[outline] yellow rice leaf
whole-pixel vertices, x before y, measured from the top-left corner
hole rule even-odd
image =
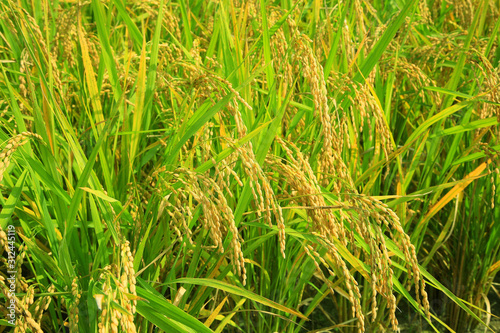
[[[456,185],[433,206],[431,208],[426,215],[421,221],[417,227],[419,230],[428,221],[448,203],[466,188],[473,180],[477,179],[491,161],[490,158],[488,161],[483,163],[465,177],[462,182]]]
[[[235,306],[233,309],[233,312],[231,313],[227,316],[225,318],[219,325],[215,332],[216,333],[221,333],[224,329],[226,325],[230,323],[232,318],[243,304],[246,302],[246,298],[242,298]]]
[[[88,46],[83,32],[81,20],[81,13],[78,16],[78,33],[82,55],[83,62],[85,71],[86,82],[90,96],[91,102],[92,107],[95,113],[95,121],[97,129],[97,134],[101,131],[104,125],[104,120],[101,103],[94,71],[93,65],[90,58]]]
[[[491,266],[488,270],[487,273],[487,275],[489,275],[498,270],[500,270],[500,260],[498,261],[492,265]]]
[[[119,201],[115,199],[111,197],[110,197],[103,192],[102,191],[94,190],[90,188],[86,187],[80,187],[81,190],[85,191],[94,195],[108,202],[115,202]]]
[[[226,296],[222,301],[214,310],[209,317],[204,323],[205,326],[210,327],[210,326],[216,318],[220,312],[223,306],[227,300],[228,298],[228,296]]]

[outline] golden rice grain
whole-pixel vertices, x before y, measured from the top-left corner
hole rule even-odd
[[[43,139],[37,134],[29,132],[23,132],[9,139],[3,149],[0,153],[0,181],[2,181],[4,172],[10,164],[10,160],[12,155],[18,148],[26,143],[28,139],[33,138],[41,140]]]
[[[71,287],[71,293],[73,297],[73,298],[70,302],[68,313],[69,319],[69,324],[70,332],[78,332],[79,330],[78,326],[79,318],[79,310],[78,308],[81,296],[81,292],[79,291],[79,287],[77,283],[77,278],[75,277],[72,282]]]

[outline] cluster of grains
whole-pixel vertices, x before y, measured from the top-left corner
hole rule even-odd
[[[162,198],[158,219],[166,212],[170,217],[171,224],[180,239],[187,237],[192,244],[192,232],[188,225],[193,217],[190,196],[194,198],[203,209],[203,215],[201,219],[203,225],[209,232],[215,248],[224,253],[223,241],[225,234],[229,231],[232,235],[230,255],[237,268],[238,273],[246,284],[246,272],[239,233],[235,224],[233,213],[225,197],[225,192],[232,196],[232,192],[228,187],[228,176],[233,175],[242,187],[241,181],[231,168],[223,164],[221,169],[212,159],[217,177],[210,177],[182,168],[172,172],[165,171],[165,168],[161,168],[153,173],[151,181],[152,186],[157,188],[158,195],[166,190],[172,193]],[[160,176],[169,175],[174,179],[184,184],[184,188],[175,189]]]
[[[356,54],[356,50],[358,46],[356,42],[356,41],[353,40],[353,35],[351,31],[352,29],[347,21],[348,20],[344,20],[344,23],[341,29],[342,29],[342,34],[343,44],[342,46],[345,53],[346,60],[350,62],[351,64],[354,60],[355,62]]]
[[[154,172],[148,179],[152,190],[160,197],[160,202],[157,221],[167,214],[170,218],[170,225],[180,240],[186,239],[192,244],[194,244],[193,237],[193,232],[189,225],[193,218],[193,210],[191,197],[192,193],[184,188],[177,189],[171,186],[168,180],[164,179],[163,175],[167,174],[172,176],[176,181],[181,175],[180,169],[173,173],[167,173],[165,167],[161,167]],[[216,188],[220,189],[232,198],[233,192],[230,187],[231,176],[235,179],[239,186],[243,186],[242,181],[232,167],[236,161],[235,159],[236,155],[233,154],[218,163],[213,158],[207,148],[203,143],[198,147],[202,147],[202,161],[212,161],[215,175],[205,177],[216,183]],[[164,196],[165,191],[170,193]]]
[[[361,5],[361,1],[359,0],[355,0],[354,2],[354,6],[355,18],[356,18],[353,31],[354,32],[354,36],[358,36],[362,37],[366,36],[367,32],[366,26],[365,23],[366,11]],[[376,12],[374,8],[368,3],[366,3],[366,8],[369,9],[371,8],[371,13]]]
[[[491,191],[492,191],[491,198],[491,209],[495,208],[496,193],[496,189],[495,174],[497,178],[500,173],[498,166],[500,163],[500,153],[498,152],[489,145],[485,143],[479,143],[478,147],[488,158],[487,162],[488,168],[488,174],[490,175]],[[497,168],[496,166],[493,170],[493,166],[496,164],[491,162],[496,162]]]
[[[324,242],[325,245],[328,250],[326,256],[321,256],[312,246],[308,244],[304,246],[306,254],[312,259],[316,266],[317,270],[323,278],[323,281],[327,283],[332,294],[334,293],[332,285],[334,284],[324,277],[319,263],[321,263],[327,270],[331,276],[343,276],[348,291],[349,299],[352,305],[351,309],[353,314],[358,320],[358,328],[359,332],[364,332],[365,328],[364,321],[365,321],[363,311],[362,311],[360,290],[357,282],[349,270],[345,262],[339,254],[338,250],[335,245],[324,236],[313,232],[314,235]],[[333,264],[329,264],[325,258],[331,260]],[[340,271],[336,273],[334,272],[338,267]]]
[[[219,88],[218,84],[214,81],[212,76],[202,69],[202,67],[188,63],[181,62],[179,64],[185,71],[187,77],[184,81],[184,86],[188,86],[192,87],[196,89],[196,100],[202,102],[211,96],[222,96],[222,89]],[[186,92],[181,92],[184,94]]]
[[[430,45],[424,45],[415,50],[410,57],[403,60],[416,65],[430,76],[434,73],[438,72],[438,66],[445,61],[457,61],[464,45],[461,39],[465,34],[455,32],[448,34],[438,34],[435,36],[429,36]],[[451,70],[443,70],[440,76],[434,78],[438,86],[442,86],[446,84]],[[394,52],[398,47],[397,41],[395,41],[390,46]]]
[[[232,252],[230,254],[231,258],[237,269],[238,274],[242,279],[242,283],[246,285],[246,271],[239,232],[236,226],[232,209],[228,205],[224,192],[220,186],[211,178],[195,172],[185,169],[179,169],[174,173],[170,174],[185,186],[184,190],[190,193],[193,197],[202,207],[203,213],[201,220],[205,229],[209,231],[212,240],[216,249],[222,253],[224,252],[223,240],[226,233],[230,232],[232,236],[231,241]],[[169,172],[164,173],[169,174]]]
[[[280,250],[283,257],[285,257],[285,226],[281,207],[277,204],[274,192],[261,167],[256,161],[253,151],[249,145],[242,147],[235,147],[239,154],[246,174],[250,180],[250,184],[253,196],[257,206],[257,214],[260,218],[264,211],[264,217],[269,226],[272,227],[272,215],[274,215],[277,221],[279,236]]]
[[[426,98],[431,97],[434,104],[439,105],[441,101],[440,95],[436,92],[424,90],[424,87],[431,86],[435,86],[438,84],[424,72],[421,67],[420,67],[415,64],[410,63],[407,59],[403,58],[398,60],[397,65],[391,64],[391,59],[388,59],[387,64],[388,73],[391,67],[397,69],[398,79],[401,82],[407,82],[419,95],[424,103]]]
[[[490,183],[491,182],[492,189],[491,208],[494,209],[495,207],[496,189],[496,184],[498,184],[498,179],[500,179],[499,174],[500,176],[500,170],[497,166],[492,173],[491,171]],[[495,181],[495,176],[496,174],[497,182],[495,182]]]
[[[23,98],[27,99],[28,95],[27,81],[26,78],[29,72],[31,71],[32,65],[29,60],[29,54],[27,50],[28,49],[24,49],[21,54],[20,70],[21,74],[19,77],[19,89],[20,93]],[[25,111],[25,107],[24,103],[19,103],[19,106],[22,111]]]
[[[15,265],[15,270],[17,271],[16,278],[16,288],[17,292],[23,292],[25,293],[24,297],[20,298],[19,303],[15,305],[21,309],[18,312],[23,316],[19,316],[16,321],[16,330],[19,326],[19,331],[23,332],[30,328],[38,332],[42,332],[40,323],[41,321],[40,317],[38,321],[33,317],[37,317],[35,309],[34,302],[35,289],[36,285],[32,284],[28,285],[26,278],[22,273],[22,266],[27,254],[27,245],[20,245],[17,253]]]
[[[280,249],[283,257],[285,257],[285,227],[282,210],[276,200],[274,192],[262,168],[256,159],[251,141],[242,146],[237,146],[232,142],[228,142],[236,151],[242,163],[244,171],[250,180],[250,184],[253,197],[256,203],[257,209],[257,214],[260,218],[263,212],[266,221],[271,228],[273,214],[276,220],[279,233]],[[237,131],[239,137],[244,137],[247,132],[247,128],[243,121],[242,117],[236,102],[232,105],[228,105],[227,107],[234,119]]]
[[[420,2],[419,3],[419,9],[420,19],[421,19],[423,23],[431,24],[433,23],[432,21],[431,12],[426,1],[422,1]]]
[[[338,250],[335,244],[331,240],[332,238],[313,232],[313,236],[314,235],[324,242],[328,250],[327,255],[330,256],[335,266],[341,269],[342,274],[336,274],[337,276],[342,275],[346,282],[346,286],[348,290],[349,300],[352,305],[351,309],[354,316],[358,319],[357,323],[358,331],[363,333],[365,330],[365,321],[363,311],[362,311],[360,290],[357,282],[349,270],[345,262],[340,255]],[[327,262],[322,261],[323,265]]]
[[[77,282],[77,278],[75,277],[72,282],[71,287],[72,300],[69,303],[68,308],[68,312],[69,324],[70,332],[78,332],[79,312],[78,306],[79,306],[81,295]]]
[[[356,282],[339,253],[338,246],[349,247],[355,252],[363,251],[370,260],[371,266],[372,303],[372,317],[374,321],[377,316],[377,295],[381,295],[387,302],[391,321],[393,329],[397,329],[398,323],[396,316],[396,299],[393,293],[393,276],[392,263],[386,244],[384,232],[388,231],[391,237],[405,255],[409,277],[416,287],[417,300],[428,314],[429,306],[424,281],[419,271],[415,248],[411,243],[409,237],[404,231],[397,215],[384,204],[372,198],[358,195],[354,192],[346,197],[348,203],[330,197],[331,206],[326,203],[319,184],[311,167],[301,152],[295,145],[277,137],[276,140],[286,152],[287,160],[282,160],[277,157],[268,157],[266,161],[269,167],[285,181],[287,188],[283,188],[284,191],[292,194],[292,199],[302,205],[296,208],[304,208],[311,219],[314,233],[321,241],[327,250],[327,257],[331,259],[331,263],[326,261],[317,254],[315,249],[309,245],[305,245],[305,251],[314,261],[319,270],[319,265],[323,265],[332,276],[343,276],[349,293],[349,299],[353,306],[352,312],[358,319],[359,330],[364,332],[364,316],[360,302],[360,292]],[[361,235],[369,246],[369,250],[355,248],[354,231]],[[336,268],[340,269],[342,273],[335,273]],[[372,225],[371,219],[377,222]],[[350,230],[346,228],[346,224],[350,226]],[[339,244],[332,242],[338,240]]]
[[[5,251],[8,253],[10,250],[10,248],[8,246],[8,239],[7,235],[1,226],[0,224],[0,255],[4,253],[2,252]],[[2,257],[2,262],[5,262],[6,259]]]
[[[371,300],[372,320],[375,321],[378,313],[377,300],[377,295],[380,294],[386,299],[388,305],[390,318],[393,330],[397,330],[398,322],[395,314],[396,308],[396,299],[393,293],[393,285],[392,281],[394,273],[391,267],[392,263],[387,248],[383,231],[379,225],[375,225],[370,228],[367,233],[363,234],[365,241],[370,245],[371,276],[372,298]],[[368,214],[373,213],[367,212]]]
[[[110,206],[115,219],[114,223],[119,237],[123,239],[117,252],[113,253],[116,259],[115,264],[104,267],[99,279],[100,281],[104,280],[102,285],[102,289],[105,295],[94,295],[99,309],[102,310],[98,323],[99,332],[118,332],[120,327],[124,331],[133,333],[137,331],[134,321],[134,316],[136,312],[137,299],[136,286],[136,280],[134,266],[134,257],[132,253],[129,241],[124,239],[119,223],[116,223],[119,219],[111,206]],[[110,305],[114,300],[124,311],[120,311]],[[71,289],[74,290],[74,285]]]
[[[493,1],[489,1],[488,4],[489,7],[487,11],[486,18],[485,22],[490,22],[490,29],[493,29],[491,23],[492,22],[497,22],[500,18],[500,4],[497,2]]]
[[[17,276],[16,283],[18,290],[24,291],[25,292],[28,290],[29,286],[26,280],[25,276],[23,276],[22,271],[22,266],[26,257],[27,251],[27,246],[25,245],[20,245],[18,251],[16,258],[15,269],[17,272]]]
[[[15,302],[16,320],[14,332],[26,332],[30,330],[37,333],[43,333],[40,323],[35,320],[31,311],[30,312],[30,307],[34,302],[34,286],[27,289],[25,296],[21,299],[16,296],[10,294],[10,290],[6,283],[6,280],[4,276],[0,275],[0,287],[1,291],[7,299],[11,299],[11,295],[14,298]],[[7,310],[2,306],[2,312]]]
[[[134,260],[130,247],[130,241],[124,241],[121,245],[122,272],[120,278],[119,285],[119,289],[122,295],[129,294],[137,297],[136,288],[136,282],[134,266],[133,264]],[[134,300],[130,300],[123,298],[121,305],[126,309],[129,314],[124,316],[122,313],[121,322],[121,326],[128,332],[135,332],[136,330],[134,322],[134,315],[136,311],[137,302],[134,296]]]
[[[36,300],[33,313],[36,320],[36,321],[40,323],[44,314],[48,309],[52,301],[52,296],[49,295],[55,291],[55,287],[52,283],[47,290],[48,295],[47,295],[43,297],[39,297],[37,301]]]
[[[11,8],[18,16],[23,18],[27,24],[29,24],[31,29],[35,36],[36,40],[32,40],[32,43],[38,43],[42,53],[39,58],[44,60],[47,66],[50,66],[54,81],[56,87],[62,92],[62,88],[61,77],[57,64],[57,57],[50,50],[45,41],[44,35],[41,30],[35,19],[23,8],[18,6],[12,2],[10,3],[12,4]],[[34,47],[36,53],[38,48],[39,47]]]
[[[299,35],[295,38],[294,47],[294,54],[295,62],[301,64],[303,69],[303,74],[309,84],[313,96],[313,100],[315,108],[315,113],[318,113],[322,129],[323,143],[318,163],[319,165],[319,174],[323,183],[327,182],[329,177],[325,175],[331,175],[339,179],[350,179],[345,165],[340,155],[343,145],[343,138],[336,133],[330,113],[328,104],[326,84],[323,75],[323,69],[315,56],[310,44],[311,42],[307,36],[303,35]],[[340,194],[342,186],[340,181],[334,184],[334,190]]]
[[[0,258],[0,262],[5,266],[6,270],[11,271],[16,271],[15,287],[16,291],[21,292],[25,292],[28,290],[29,286],[26,279],[22,274],[22,266],[27,253],[26,250],[27,249],[26,245],[22,245],[17,249],[17,253],[11,252],[12,249],[9,246],[7,235],[0,227],[0,247],[1,245],[0,255],[5,250],[7,253],[7,258]],[[15,254],[15,263],[13,260]]]
[[[190,201],[189,192],[172,187],[168,180],[165,179],[166,167],[164,166],[154,171],[151,176],[147,178],[147,180],[153,192],[160,197],[160,202],[157,217],[157,221],[161,221],[165,213],[170,217],[169,226],[173,228],[179,239],[182,240],[185,238],[192,244],[194,244],[192,237],[193,233],[189,225],[189,224],[193,217],[192,205]],[[174,172],[169,174],[176,180],[180,175]],[[171,192],[165,196],[164,192]]]
[[[137,230],[141,230],[143,225],[145,216],[144,215],[145,207],[147,207],[152,196],[151,192],[149,188],[145,188],[139,183],[129,183],[127,186],[127,205],[131,208],[129,209],[132,219],[133,223],[133,227]],[[114,223],[115,227],[119,232],[120,226],[118,222],[119,215],[115,215]],[[136,245],[139,239],[140,232],[136,232],[138,233],[134,233],[134,242]],[[149,179],[149,176],[143,173],[144,179]],[[113,207],[109,203],[109,207],[114,215]]]
[[[377,241],[384,242],[382,228],[385,227],[385,231],[390,233],[391,238],[395,241],[399,248],[404,254],[405,258],[404,262],[407,269],[409,280],[413,279],[417,301],[423,308],[426,314],[429,316],[429,304],[427,294],[425,290],[425,282],[420,273],[415,247],[411,242],[409,237],[405,232],[396,213],[385,204],[374,198],[361,195],[352,197],[358,205],[367,212],[370,212],[370,216],[377,222],[377,228],[379,236]],[[396,305],[389,303],[391,310],[391,319],[397,326],[397,321],[395,318]],[[393,273],[390,267],[390,260],[385,249],[383,254],[388,263],[387,266],[390,271],[391,277]],[[391,284],[386,287],[392,288],[392,282],[386,281]],[[386,248],[385,243],[381,243],[382,247]]]
[[[285,151],[287,155],[289,163],[286,163],[278,158],[269,156],[266,161],[269,167],[285,179],[291,188],[291,192],[296,193],[297,199],[300,204],[306,207],[315,207],[319,209],[312,209],[307,211],[313,223],[314,230],[318,231],[322,234],[337,238],[343,241],[345,246],[347,243],[347,239],[345,230],[339,222],[331,209],[324,209],[328,207],[322,194],[320,186],[316,177],[310,165],[298,148],[291,143],[287,144],[280,138],[276,136],[276,141],[280,144]],[[294,157],[294,153],[291,148],[295,150],[297,158]]]
[[[58,29],[54,40],[54,53],[57,52],[59,53],[59,58],[67,61],[69,66],[72,67],[76,64],[73,51],[74,47],[74,41],[78,40],[77,37],[77,28],[75,18],[77,14],[77,6],[66,9],[60,9],[60,12],[57,18],[57,24],[54,26]]]
[[[233,169],[233,167],[236,163],[238,158],[237,154],[232,154],[219,162],[217,162],[212,156],[211,160],[215,174],[215,180],[220,187],[225,189],[227,194],[233,199],[233,191],[230,187],[231,181],[231,177],[237,182],[238,186],[243,187],[243,183],[239,176]]]
[[[178,96],[183,98],[188,103],[195,105],[200,105],[210,98],[212,101],[220,99],[227,95],[227,90],[234,95],[234,99],[238,101],[251,111],[252,108],[245,99],[243,99],[239,92],[235,90],[231,82],[221,77],[213,72],[214,68],[220,67],[219,63],[213,58],[205,58],[205,64],[202,64],[202,58],[201,54],[206,51],[200,45],[202,39],[196,39],[193,47],[188,58],[187,56],[173,44],[164,44],[160,45],[160,53],[164,55],[163,59],[171,59],[160,61],[157,81],[160,91],[173,90]],[[173,126],[181,126],[186,117],[185,115],[177,115],[173,112]],[[196,90],[192,94],[192,88]]]
[[[18,148],[26,143],[30,138],[35,138],[41,140],[43,139],[37,134],[29,132],[23,132],[8,140],[2,151],[0,153],[0,182],[2,181],[4,173],[10,164],[10,162],[12,155]]]
[[[286,93],[286,87],[292,87],[293,82],[294,78],[293,67],[289,60],[289,55],[288,51],[289,47],[289,44],[285,35],[283,27],[281,27],[271,36],[270,41],[271,51],[273,56],[274,62],[274,66],[277,73],[277,77],[282,79],[285,89],[283,89],[283,95],[287,94]],[[270,13],[269,18],[269,26],[273,26],[281,17],[284,14],[276,10],[275,10]]]
[[[157,84],[161,89],[162,85],[167,85],[170,87],[175,87],[174,83],[174,78],[170,75],[179,76],[179,62],[184,58],[184,54],[180,48],[176,45],[172,43],[164,43],[159,45],[159,54],[160,54],[158,66],[158,73]],[[160,79],[162,78],[162,74],[166,76],[161,80]]]
[[[53,284],[47,290],[48,295],[39,298],[35,302],[35,284],[28,284],[22,272],[22,268],[27,252],[27,245],[20,245],[16,257],[14,268],[7,269],[16,271],[15,289],[17,293],[24,293],[22,299],[14,295],[16,306],[16,325],[15,332],[25,332],[30,330],[34,332],[43,332],[41,328],[41,323],[52,300],[51,294],[56,290]],[[71,332],[78,332],[78,306],[81,293],[74,279],[71,288],[73,298],[68,305],[68,313],[69,323],[64,324],[69,327]],[[10,293],[12,281],[8,281],[9,287],[7,287],[5,277],[0,276],[0,286],[4,294],[8,299],[12,296]],[[10,249],[7,245],[7,236],[4,231],[0,229],[0,244],[8,253]],[[2,264],[7,265],[7,261],[2,256]],[[6,313],[5,307],[2,307],[0,311]],[[63,301],[68,301],[64,298]]]
[[[134,317],[136,304],[136,300],[130,300],[129,295],[136,295],[135,290],[135,273],[133,269],[133,258],[130,252],[129,243],[124,241],[121,246],[119,254],[121,257],[121,267],[116,265],[105,267],[99,279],[104,281],[102,285],[103,295],[95,295],[96,302],[101,313],[98,319],[98,325],[99,333],[109,332],[116,333],[120,330],[132,333],[136,333],[136,327],[134,321]],[[111,305],[113,301],[119,304],[125,311],[121,311]]]
[[[473,20],[477,6],[474,0],[454,0],[453,3],[453,14],[456,19],[453,23],[456,24],[457,21],[463,29],[467,29],[471,24]]]
[[[354,84],[353,88],[355,92],[354,96],[349,96],[354,106],[351,112],[352,123],[359,125],[353,127],[357,137],[360,137],[359,133],[363,132],[365,120],[367,123],[369,131],[370,141],[373,141],[373,126],[375,129],[376,136],[375,143],[375,155],[379,154],[380,149],[383,149],[386,159],[388,159],[389,155],[393,150],[390,131],[383,110],[377,100],[372,94],[367,84],[362,85]],[[359,113],[358,122],[355,116],[356,113]]]
[[[484,80],[483,84],[487,90],[485,98],[496,104],[485,103],[483,107],[479,111],[479,118],[484,119],[489,117],[496,116],[497,120],[500,124],[500,70],[498,67],[494,68],[488,59],[480,52],[474,52],[480,58],[480,62],[478,66],[483,75]],[[498,125],[497,128],[498,131]]]
[[[171,7],[165,5],[163,12],[163,25],[167,31],[174,35],[177,40],[181,40],[181,30],[179,22],[181,17],[180,13],[174,13]],[[148,15],[150,16],[147,18],[153,22],[156,22],[159,11],[160,1],[156,0],[151,0],[147,1],[138,1],[133,3]],[[141,11],[134,8],[134,13],[140,16]]]
[[[193,45],[191,51],[190,49],[190,54],[195,64],[199,66],[202,66],[203,62],[202,63],[202,58],[201,54],[204,53],[206,53],[206,50],[201,47],[200,44],[200,40],[201,39],[197,38],[193,41]]]
[[[235,96],[234,98],[237,100],[247,108],[247,109],[252,110],[254,109],[241,97],[241,96],[233,87],[231,83],[225,79],[219,77],[215,75],[212,75],[211,77],[216,80],[225,85],[226,85],[230,92],[234,94]]]
[[[14,17],[9,11],[10,10],[4,10],[8,8],[5,4],[4,6],[5,1],[1,4],[4,5],[3,9],[0,13],[0,19],[5,26],[7,28],[13,33],[17,35],[19,32],[16,28],[16,27],[13,21]],[[10,54],[11,51],[6,48],[0,48],[0,54],[4,55],[6,54]]]
[[[105,279],[102,288],[103,292],[107,295],[107,299],[103,301],[104,295],[96,295],[96,300],[99,309],[102,309],[101,313],[98,319],[98,333],[104,333],[109,332],[109,319],[110,315],[109,313],[111,309],[110,308],[111,299],[114,299],[114,295],[110,287],[110,274],[106,269],[101,275],[100,279]],[[117,326],[118,323],[116,321],[116,332],[118,327]]]
[[[162,197],[157,218],[160,219],[165,211],[170,217],[170,224],[173,228],[179,239],[183,240],[185,236],[191,244],[195,244],[192,238],[193,231],[189,227],[189,223],[193,217],[192,210],[189,203],[189,199],[187,193],[181,190],[172,189],[172,194]]]
[[[349,116],[355,138],[361,138],[364,131],[368,129],[369,140],[373,142],[375,150],[375,156],[378,156],[382,150],[386,159],[388,159],[390,154],[394,149],[390,131],[384,112],[377,97],[373,95],[371,88],[374,78],[375,73],[373,70],[364,84],[353,82],[349,77],[343,74],[331,70],[327,83],[328,90],[346,94],[347,98],[351,101],[351,106],[347,111],[336,105],[334,100],[335,107],[342,113],[338,121],[338,128],[335,134],[338,138],[348,137],[347,120]],[[342,175],[342,179],[348,179],[348,187],[354,187],[346,170]],[[341,142],[345,141],[348,148],[351,148],[352,144],[350,140],[345,140],[337,139]],[[339,165],[344,164],[340,158],[340,153],[336,153]],[[342,146],[338,145],[338,151],[342,151]],[[426,78],[422,72],[422,81]],[[352,154],[358,153],[353,149]],[[386,172],[390,171],[387,167]],[[342,169],[345,170],[345,164]]]
[[[3,121],[5,126],[5,123],[11,123],[14,119],[14,115],[12,115],[7,119],[5,120],[4,118],[6,117],[10,107],[6,102],[5,100],[0,100],[0,110],[3,109],[0,113],[0,119]],[[14,127],[17,127],[17,124],[13,123]]]
[[[304,248],[308,256],[312,258],[318,269],[318,272],[322,275],[319,265],[320,264],[327,268],[328,272],[333,276],[343,275],[345,279],[347,288],[349,292],[349,299],[352,305],[352,313],[358,320],[358,327],[360,331],[364,331],[364,315],[362,311],[360,300],[361,298],[357,282],[352,275],[339,253],[337,247],[329,240],[336,239],[341,241],[342,246],[346,246],[349,239],[353,242],[353,234],[347,231],[344,226],[343,221],[338,219],[333,212],[332,207],[327,205],[321,191],[320,187],[312,169],[296,146],[290,143],[288,144],[278,137],[276,139],[287,153],[288,162],[286,163],[276,157],[269,157],[266,161],[270,168],[283,177],[291,188],[291,193],[294,193],[297,201],[306,208],[312,208],[307,210],[307,214],[310,216],[313,223],[314,234],[322,240],[328,251],[328,256],[333,260],[333,265],[328,264],[316,251],[311,245],[306,245]],[[338,275],[334,273],[335,268],[340,268],[342,273]],[[337,208],[342,208],[343,204],[339,202],[334,206]],[[330,284],[330,288],[333,294],[333,290]],[[295,154],[291,149],[295,150]],[[297,154],[297,158],[293,157]],[[329,280],[325,278],[325,282]]]
[[[84,35],[85,42],[88,48],[89,55],[94,68],[99,68],[99,58],[102,52],[100,42],[98,37],[95,33],[84,31],[85,37]],[[133,78],[129,76],[123,74],[124,70],[120,70],[120,79],[127,85],[131,85],[131,81],[133,81]],[[117,65],[117,69],[123,69],[124,65],[115,60],[115,64]],[[109,84],[109,73],[106,72],[107,79],[103,80],[103,84]],[[125,80],[126,77],[129,80]],[[70,86],[71,89],[74,86]]]

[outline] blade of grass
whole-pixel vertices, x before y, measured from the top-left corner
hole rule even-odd
[[[11,220],[11,218],[15,210],[17,204],[20,198],[26,178],[27,174],[27,170],[25,170],[20,176],[17,181],[9,196],[4,204],[0,213],[0,225],[3,230],[7,230],[7,226]]]
[[[290,314],[307,320],[307,317],[300,313],[295,310],[286,307],[275,302],[253,293],[249,291],[233,285],[215,279],[195,278],[181,278],[171,281],[169,281],[168,284],[178,283],[182,283],[191,284],[215,288],[236,295],[247,298],[254,301],[270,307]]]

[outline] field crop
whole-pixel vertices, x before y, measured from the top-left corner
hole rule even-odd
[[[344,1],[316,0],[151,0],[70,0],[54,1],[0,0],[0,332],[288,332],[450,332],[495,331],[500,311],[497,273],[500,269],[500,126],[500,2],[485,0],[348,0]]]

